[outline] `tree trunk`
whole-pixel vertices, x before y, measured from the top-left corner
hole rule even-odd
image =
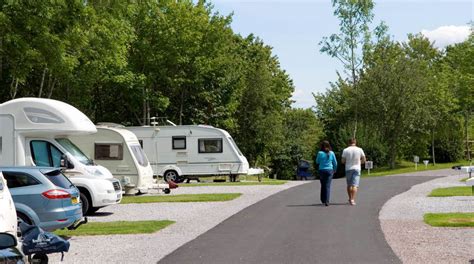
[[[54,80],[53,81],[47,97],[49,99],[51,98],[52,94],[56,84],[57,84],[57,80],[54,78],[53,78]]]
[[[3,59],[1,55],[0,58],[0,80],[3,80]],[[0,38],[0,50],[2,50],[3,44],[3,40],[4,39]]]
[[[143,91],[143,118],[141,122],[140,120],[140,123],[142,126],[147,124],[147,104],[146,89],[144,86]]]
[[[436,164],[435,153],[435,145],[434,140],[435,142],[434,138],[435,139],[434,129],[432,129],[432,135],[431,146],[432,154],[433,166],[437,165]]]
[[[469,143],[469,132],[468,128],[469,124],[469,117],[467,112],[466,111],[464,118],[465,134],[466,154],[466,158],[467,160],[471,160],[471,157]]]
[[[18,88],[18,78],[13,78],[11,83],[10,86],[10,94],[12,99],[15,99],[17,94]]]
[[[181,96],[180,106],[179,117],[179,125],[183,125],[182,124],[183,109],[184,101],[185,89],[183,88],[182,87]]]
[[[43,90],[44,83],[46,71],[47,71],[47,67],[45,67],[43,71],[41,82],[39,91],[38,96],[40,98],[41,98]]]

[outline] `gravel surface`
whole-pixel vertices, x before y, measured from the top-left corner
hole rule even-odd
[[[299,182],[289,182],[283,185],[235,186],[209,186],[180,188],[173,190],[171,194],[198,193],[242,193],[242,196],[234,200],[225,202],[173,203],[128,204],[111,206],[101,209],[96,215],[89,218],[89,222],[102,222],[123,220],[127,221],[140,220],[172,220],[177,222],[153,234],[100,236],[74,237],[70,239],[71,245],[70,251],[65,254],[64,263],[155,263],[162,258],[187,242],[192,240],[241,210],[277,192],[306,183],[299,180]],[[60,262],[59,254],[50,255],[50,263],[56,263]]]
[[[474,197],[426,197],[433,189],[466,185],[459,180],[468,176],[454,170],[441,170],[439,171],[412,173],[410,175],[443,176],[452,175],[414,186],[408,191],[392,198],[385,204],[380,212],[379,217],[386,240],[403,263],[470,263],[474,258],[474,228],[449,228],[431,227],[423,222],[423,214],[428,213],[457,212],[474,212]],[[403,176],[410,176],[409,173]]]

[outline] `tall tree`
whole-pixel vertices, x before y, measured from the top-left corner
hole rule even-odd
[[[468,39],[463,42],[447,48],[445,62],[449,69],[448,84],[456,97],[458,107],[457,111],[462,117],[464,121],[464,135],[466,157],[469,161],[472,158],[471,155],[469,132],[470,124],[474,110],[473,104],[474,100],[474,63],[473,65],[474,57],[474,33],[471,33]]]
[[[362,56],[362,48],[370,39],[369,25],[372,21],[374,15],[372,12],[374,5],[373,0],[333,0],[332,4],[335,9],[334,14],[339,20],[339,28],[340,32],[324,38],[319,44],[321,47],[320,51],[338,59],[342,63],[350,78],[350,83],[354,89],[357,89],[358,75],[358,71],[362,65],[363,61]],[[355,137],[357,132],[358,113],[357,108],[354,114],[354,124],[353,137]]]

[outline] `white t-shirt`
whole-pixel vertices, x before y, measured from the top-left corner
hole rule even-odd
[[[345,160],[345,170],[361,170],[361,158],[365,156],[364,151],[360,148],[356,146],[349,146],[343,150],[342,156]]]

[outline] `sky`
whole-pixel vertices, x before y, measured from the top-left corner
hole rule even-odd
[[[233,14],[233,21],[231,26],[235,33],[246,36],[252,33],[262,39],[265,43],[273,48],[273,54],[278,57],[282,67],[294,82],[295,88],[292,99],[294,108],[307,108],[315,105],[312,93],[324,93],[331,83],[337,79],[337,70],[343,74],[342,64],[336,59],[319,52],[320,47],[318,43],[326,36],[339,32],[339,22],[333,15],[331,0],[210,0],[214,5],[214,10],[223,15]],[[474,0],[375,0],[373,27],[383,21],[390,27],[388,32],[396,41],[406,41],[408,33],[421,33],[433,41],[435,46],[441,49],[447,45],[460,42],[466,39],[469,33],[469,22],[474,20]]]

